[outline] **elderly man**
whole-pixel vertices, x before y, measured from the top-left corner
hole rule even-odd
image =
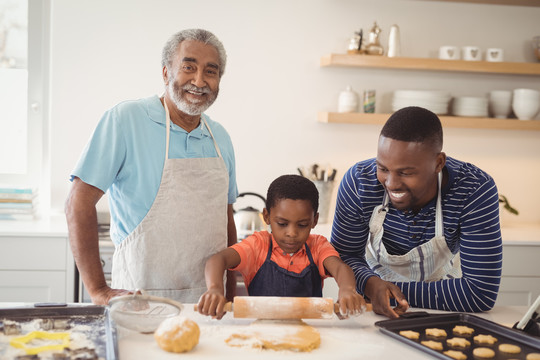
[[[83,153],[71,176],[73,184],[66,203],[66,212],[70,242],[76,263],[94,304],[106,304],[111,297],[129,293],[142,288],[151,294],[175,299],[184,302],[196,302],[205,290],[204,265],[209,257],[237,241],[232,206],[238,194],[236,182],[234,152],[230,137],[224,128],[203,113],[216,99],[226,63],[226,52],[221,42],[209,31],[191,28],[174,34],[165,45],[162,55],[162,74],[165,86],[164,95],[121,103],[105,113]],[[113,260],[112,287],[107,286],[99,259],[96,208],[96,204],[107,190],[111,215],[111,237],[116,247]],[[227,288],[231,297],[235,285],[230,281]]]
[[[449,157],[442,151],[443,141],[442,127],[439,118],[428,110],[418,107],[407,107],[396,112],[388,119],[380,134],[376,158],[359,162],[350,168],[340,183],[331,240],[345,262],[352,267],[356,278],[358,291],[371,300],[375,312],[393,318],[407,310],[408,306],[454,311],[477,312],[489,310],[494,306],[499,288],[502,265],[502,244],[499,219],[498,192],[493,178],[474,165]]]

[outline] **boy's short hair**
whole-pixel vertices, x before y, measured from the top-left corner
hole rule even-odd
[[[440,151],[441,151],[443,143],[443,132],[440,120],[436,114],[424,108],[415,106],[410,106],[401,109],[393,113],[386,122],[381,131],[380,135],[390,139],[408,142],[430,143]]]
[[[286,199],[299,200],[308,200],[311,204],[315,215],[318,211],[319,201],[319,193],[314,183],[310,180],[304,177],[297,175],[282,175],[274,180],[269,186],[266,199],[266,208],[269,213],[270,209],[275,206],[278,201]]]

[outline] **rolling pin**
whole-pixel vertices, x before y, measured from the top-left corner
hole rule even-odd
[[[280,319],[278,320],[303,319],[317,319],[330,318],[335,314],[340,316],[339,304],[333,302],[333,298],[305,297],[277,297],[255,296],[235,296],[232,302],[225,303],[224,311],[229,312],[233,312],[234,318]],[[372,304],[367,304],[366,311],[372,311]],[[197,304],[193,309],[197,311]]]

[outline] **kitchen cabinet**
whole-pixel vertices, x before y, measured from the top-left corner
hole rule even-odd
[[[497,62],[452,60],[444,60],[428,58],[416,58],[376,56],[349,54],[329,54],[321,58],[320,65],[324,67],[348,67],[409,70],[453,72],[465,73],[469,72],[491,74],[507,74],[521,76],[540,76],[540,63]],[[475,128],[481,129],[530,130],[540,131],[540,121],[522,121],[515,119],[504,119],[469,117],[445,116],[439,116],[444,127]],[[319,112],[317,121],[327,123],[346,123],[383,125],[391,114],[342,113],[324,112]]]
[[[540,296],[540,270],[536,259],[540,259],[540,243],[533,245],[510,244],[508,243],[503,244],[503,266],[501,282],[498,297],[496,303],[497,306],[531,306],[538,296]],[[327,278],[324,283],[323,296],[332,298],[336,300],[339,288],[333,278]]]
[[[501,284],[499,294],[497,301],[497,305],[525,305],[530,306],[540,294],[540,269],[538,265],[538,259],[540,259],[540,242],[535,243],[508,242],[503,244],[503,264]]]
[[[69,247],[67,236],[58,236],[43,234],[34,236],[20,235],[0,235],[0,301],[11,302],[74,302],[74,264]]]
[[[496,305],[499,306],[531,306],[536,299],[540,294],[540,269],[537,259],[540,259],[540,228],[538,225],[532,226],[521,225],[516,227],[502,228],[503,248],[503,261],[502,278]],[[323,297],[331,297],[336,301],[339,288],[333,278],[328,278],[324,280]],[[318,224],[312,233],[320,234],[330,239],[331,231],[331,224]]]

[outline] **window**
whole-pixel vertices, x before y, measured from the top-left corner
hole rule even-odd
[[[26,186],[39,187],[43,178],[43,160],[49,154],[45,151],[46,143],[47,115],[48,108],[47,79],[50,0],[0,0],[0,183],[15,186]]]

